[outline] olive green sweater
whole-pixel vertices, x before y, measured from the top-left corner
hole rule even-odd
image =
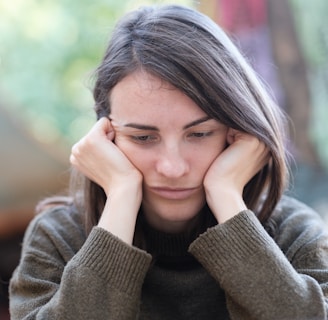
[[[311,209],[293,199],[284,198],[263,228],[252,211],[244,211],[222,225],[216,225],[200,232],[176,235],[166,234],[147,228],[144,234],[148,252],[124,243],[104,229],[95,226],[89,235],[85,235],[80,214],[66,207],[58,207],[37,215],[26,231],[20,263],[13,275],[10,285],[10,305],[11,319],[63,319],[86,320],[135,319],[168,320],[181,319],[192,320],[227,319],[318,320],[327,319],[328,277],[328,234],[322,221]]]

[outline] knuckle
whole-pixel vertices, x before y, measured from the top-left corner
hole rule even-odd
[[[80,144],[76,144],[72,147],[71,152],[71,158],[79,157],[81,154],[81,148]]]
[[[71,154],[69,160],[70,162],[73,166],[77,166],[78,163],[76,157],[72,154]]]
[[[73,145],[72,150],[71,148],[71,153],[78,156],[86,152],[91,148],[93,144],[90,138],[90,137],[87,136],[83,138],[80,141]]]
[[[71,154],[75,154],[78,153],[78,148],[77,144],[74,144],[71,149]]]

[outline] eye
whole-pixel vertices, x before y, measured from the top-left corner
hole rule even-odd
[[[193,132],[188,135],[191,138],[196,138],[201,139],[212,135],[214,133],[211,131],[207,131],[209,132]]]
[[[141,144],[147,144],[156,142],[159,139],[156,136],[152,135],[134,135],[130,137],[135,142]]]

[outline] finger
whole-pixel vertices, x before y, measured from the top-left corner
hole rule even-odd
[[[109,134],[113,134],[113,132],[114,130],[110,120],[106,117],[103,117],[99,119],[91,129],[89,133],[92,134],[98,134],[100,133],[107,136]]]
[[[91,151],[94,146],[95,142],[100,142],[102,137],[103,137],[107,138],[108,134],[110,138],[110,132],[111,128],[109,120],[105,118],[101,118],[100,120],[95,123],[88,133],[72,146],[71,151],[70,163],[77,165],[78,159],[87,151]]]
[[[71,165],[76,166],[77,164],[76,158],[75,157],[73,153],[74,152],[72,147],[72,153],[70,155],[69,160]]]
[[[229,128],[227,132],[227,138],[226,136],[227,142],[230,145],[234,143],[238,140],[245,140],[258,139],[247,133],[237,130],[238,129]]]
[[[261,170],[270,160],[271,157],[270,150],[265,144],[265,143],[261,141],[256,141],[258,142],[254,142],[254,146],[252,151],[253,157],[253,158],[258,160],[254,162],[254,163],[256,171],[257,172]]]
[[[250,160],[255,171],[257,172],[265,166],[269,161],[271,156],[270,154],[270,150],[265,143],[254,136],[234,129],[229,129],[227,136],[227,142],[231,145],[236,146],[235,151],[240,150],[245,150],[241,152],[246,156],[247,154],[251,155]]]
[[[99,120],[100,121],[99,125],[101,130],[105,133],[106,137],[110,140],[113,141],[115,137],[115,131],[110,119],[106,117],[104,117]]]
[[[230,146],[235,140],[235,136],[237,132],[237,130],[232,128],[228,128],[227,135],[227,142]]]

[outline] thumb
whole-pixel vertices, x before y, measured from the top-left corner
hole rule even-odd
[[[111,123],[110,119],[106,117],[101,117],[103,118],[100,118],[94,127],[94,130],[97,131],[99,131],[98,130],[110,140],[113,141],[115,137],[115,132]]]
[[[236,140],[236,136],[241,132],[237,130],[232,128],[229,128],[227,132],[227,142],[229,145],[233,144]]]

